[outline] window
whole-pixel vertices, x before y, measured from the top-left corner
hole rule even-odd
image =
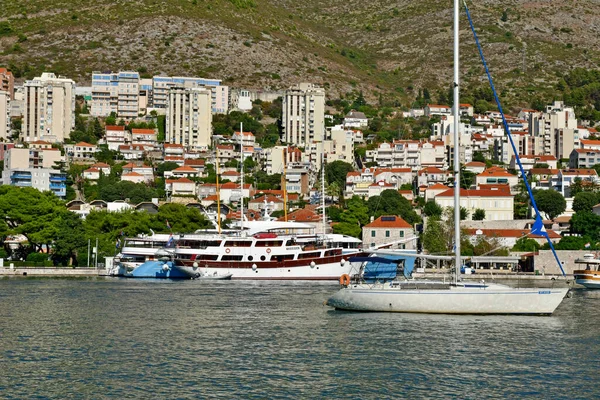
[[[404,236],[404,231],[402,230],[401,229],[399,233],[401,238],[405,237]]]
[[[371,232],[371,237],[376,237],[376,233],[373,229]]]
[[[385,232],[385,237],[388,237],[389,239],[390,235],[390,231],[389,230]]]

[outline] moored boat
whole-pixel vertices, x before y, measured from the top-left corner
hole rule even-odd
[[[575,270],[573,272],[575,283],[582,285],[589,289],[600,289],[600,259],[596,258],[593,254],[585,254],[583,259],[576,259],[575,262],[577,264],[581,264],[585,265],[585,269],[581,269]]]
[[[419,255],[385,251],[373,251],[377,256],[386,255],[392,258],[389,262],[379,256],[377,262],[385,265],[392,264],[389,268],[382,268],[383,272],[368,269],[368,260],[357,277],[358,282],[353,283],[350,276],[340,277],[340,283],[344,287],[327,300],[327,305],[342,310],[388,312],[462,314],[517,314],[550,315],[558,307],[568,292],[568,288],[534,289],[514,288],[493,283],[464,283],[460,281],[459,276],[462,260],[460,249],[460,144],[459,107],[454,106],[454,115],[454,258],[454,275],[452,281],[413,280],[411,263],[406,262],[407,258],[418,256],[424,258],[450,259],[452,257]],[[531,232],[546,236],[560,269],[565,274],[551,242],[543,227],[542,220],[511,135],[503,111],[484,60],[484,65],[501,115],[505,131],[513,150],[533,207],[536,213],[536,220]],[[454,105],[459,104],[459,6],[459,0],[454,0]],[[464,4],[482,59],[483,55],[466,4]],[[401,266],[405,279],[397,279],[397,272]]]

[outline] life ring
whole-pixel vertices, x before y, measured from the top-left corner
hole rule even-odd
[[[228,255],[229,254],[231,250],[229,249],[231,248],[226,248],[225,251]]]
[[[271,253],[271,249],[269,248],[266,249],[267,254],[270,254]]]
[[[340,285],[344,286],[348,286],[350,283],[350,277],[348,274],[344,274],[340,276],[339,281]]]

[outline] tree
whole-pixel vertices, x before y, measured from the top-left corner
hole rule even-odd
[[[441,217],[443,211],[442,207],[437,204],[434,200],[429,200],[425,205],[423,209],[423,212],[426,216],[431,217],[437,217],[437,218]]]
[[[479,209],[479,208],[475,210],[473,214],[473,220],[478,220],[480,221],[485,219],[486,215],[485,210],[483,209]]]
[[[553,190],[536,190],[534,193],[534,198],[540,212],[544,212],[548,217],[549,219],[553,219],[564,212],[566,208],[566,201],[560,192]]]
[[[416,213],[411,203],[396,190],[388,189],[381,192],[380,196],[376,196],[370,197],[367,201],[370,216],[377,218],[382,215],[397,215],[401,217],[410,224],[413,224],[420,221],[420,217]]]
[[[572,207],[575,212],[592,211],[593,206],[595,206],[599,201],[598,194],[591,192],[578,192],[574,197],[573,205]]]
[[[87,257],[87,250],[86,252],[87,240],[85,234],[85,230],[83,221],[78,215],[71,212],[61,214],[58,221],[62,229],[59,229],[55,238],[53,245],[51,257],[55,265],[60,264],[64,266],[69,265],[77,266],[80,265],[80,255]]]
[[[476,176],[476,174],[470,171],[466,170],[462,170],[461,173],[460,177],[461,183],[460,185],[462,189],[470,189],[473,184],[474,184]]]
[[[180,166],[176,162],[168,161],[158,164],[158,165],[156,169],[157,173],[157,176],[162,177],[164,177],[164,173],[167,171],[171,171],[179,167]]]
[[[431,254],[445,254],[452,245],[452,241],[448,239],[453,235],[449,236],[445,224],[437,217],[432,217],[427,221],[427,225],[421,237],[423,248]]]
[[[346,162],[339,160],[337,160],[331,163],[325,165],[325,178],[327,183],[330,184],[336,181],[340,188],[345,187],[346,177],[348,173],[355,170],[352,165]]]
[[[49,191],[44,192],[28,187],[24,188],[6,185],[1,185],[0,190],[0,235],[13,234],[23,234],[27,239],[31,250],[35,252],[41,251],[43,247],[49,248],[59,232],[63,227],[61,221],[65,213],[71,213],[64,206],[64,202]]]
[[[581,211],[574,214],[571,219],[571,225],[570,229],[572,233],[589,236],[592,240],[596,242],[600,241],[600,216],[593,213],[589,211]]]
[[[512,251],[519,252],[537,252],[541,246],[536,240],[529,238],[525,236],[517,240],[515,244],[512,249]]]

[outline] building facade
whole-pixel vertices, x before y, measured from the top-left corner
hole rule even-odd
[[[211,98],[212,93],[209,89],[195,87],[188,89],[175,88],[170,90],[167,106],[166,115],[166,142],[173,144],[179,144],[187,148],[199,150],[205,150],[211,145],[212,127]]]
[[[301,83],[285,92],[282,104],[282,121],[284,141],[287,143],[303,147],[313,142],[321,142],[325,139],[324,124],[325,90],[309,83]]]
[[[68,138],[75,125],[75,81],[58,76],[52,73],[42,73],[41,77],[25,82],[24,87],[24,114],[22,126],[22,139],[28,142],[42,140],[53,142],[61,142]]]
[[[92,77],[92,97],[90,114],[95,117],[105,117],[115,113],[118,118],[129,119],[137,118],[140,110],[139,105],[140,77],[138,72],[128,71],[114,73],[107,73],[93,72]]]

